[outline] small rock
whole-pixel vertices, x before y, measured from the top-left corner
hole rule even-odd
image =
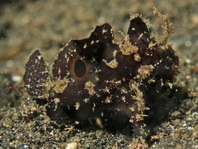
[[[175,149],[182,149],[182,146],[180,144],[176,144],[176,145]]]
[[[78,144],[75,142],[70,142],[70,144],[69,142],[65,148],[66,149],[78,149]]]
[[[178,111],[176,111],[172,113],[172,117],[176,117],[180,115],[181,113]]]
[[[197,131],[198,133],[198,125],[195,126],[195,131]]]
[[[179,125],[180,121],[180,119],[177,119],[173,121],[173,123],[175,126]]]

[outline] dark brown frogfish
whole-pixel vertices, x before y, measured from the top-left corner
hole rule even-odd
[[[178,63],[178,58],[170,45],[159,43],[150,35],[150,30],[140,16],[131,17],[129,29],[126,36],[121,39],[117,39],[112,31],[112,27],[108,24],[97,26],[88,38],[80,40],[71,40],[59,53],[53,65],[51,76],[49,72],[46,64],[39,50],[34,51],[30,57],[25,67],[24,81],[28,94],[40,104],[47,106],[47,113],[50,118],[60,124],[74,124],[78,122],[81,124],[92,121],[101,127],[105,127],[113,125],[122,126],[121,124],[132,125],[134,133],[138,131],[139,124],[144,119],[145,111],[150,109],[144,104],[152,102],[153,98],[149,98],[149,93],[170,84],[177,72]]]

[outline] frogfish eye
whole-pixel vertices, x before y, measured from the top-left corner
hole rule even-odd
[[[74,74],[73,75],[78,78],[81,78],[85,76],[87,71],[87,65],[86,64],[83,60],[77,59],[74,60],[73,68],[73,72]]]

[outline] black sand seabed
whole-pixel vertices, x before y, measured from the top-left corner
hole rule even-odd
[[[142,14],[143,18],[148,19],[150,23],[156,26],[156,32],[159,36],[163,33],[160,26],[164,24],[161,19],[153,15],[152,8],[157,7],[163,14],[168,14],[174,27],[173,32],[169,40],[180,59],[180,72],[177,77],[179,83],[184,93],[175,93],[172,97],[182,101],[178,109],[171,111],[169,117],[158,125],[154,125],[154,140],[149,142],[149,148],[175,148],[179,149],[186,148],[198,148],[198,100],[197,96],[198,90],[198,51],[198,2],[195,0],[183,1],[179,2],[175,0],[169,1],[164,0],[158,1],[154,0],[150,1],[138,1],[134,0],[130,1],[113,0],[107,1],[89,1],[85,2],[80,0],[72,1],[55,0],[31,1],[20,0],[20,1],[7,2],[3,1],[0,2],[0,34],[1,38],[0,43],[0,104],[0,148],[67,148],[71,147],[76,148],[139,148],[143,147],[148,148],[144,139],[135,140],[132,136],[118,133],[111,133],[101,129],[95,130],[78,129],[64,126],[58,128],[45,114],[45,109],[40,108],[33,100],[29,99],[22,87],[22,78],[24,71],[24,66],[31,52],[35,49],[40,49],[47,62],[52,62],[57,54],[60,48],[71,39],[75,38],[79,39],[87,37],[97,24],[110,23],[115,31],[121,30],[125,33],[128,27],[130,13],[137,13]],[[13,87],[18,85],[19,87]]]

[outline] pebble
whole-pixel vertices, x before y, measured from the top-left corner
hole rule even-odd
[[[70,142],[70,144],[69,142],[65,148],[66,149],[78,149],[78,144],[75,142]]]
[[[173,121],[173,123],[175,126],[179,125],[179,124],[181,120],[179,119],[177,119]]]
[[[178,111],[176,111],[172,113],[172,117],[176,117],[180,115],[181,113]]]

